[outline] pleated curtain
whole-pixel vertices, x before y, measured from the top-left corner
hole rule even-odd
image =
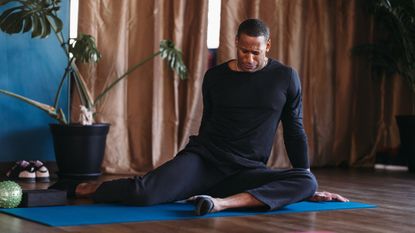
[[[368,68],[369,64],[364,58],[351,55],[351,47],[372,41],[373,21],[365,9],[365,0],[222,0],[221,12],[220,46],[218,50],[218,63],[235,58],[236,52],[234,44],[236,31],[239,23],[248,18],[260,18],[270,26],[272,47],[268,55],[296,69],[301,77],[303,94],[304,124],[308,137],[310,158],[314,167],[329,166],[373,166],[376,152],[388,148],[398,148],[399,137],[394,115],[411,113],[410,93],[403,79],[399,77],[388,79],[375,79]],[[208,0],[81,0],[78,31],[94,35],[104,58],[95,66],[81,66],[81,71],[95,95],[134,64],[159,49],[159,42],[163,39],[172,39],[183,52],[184,60],[189,69],[188,81],[180,81],[160,58],[156,58],[132,74],[103,99],[97,109],[97,120],[111,124],[103,166],[105,173],[134,174],[146,172],[173,158],[178,151],[185,146],[190,135],[197,134],[202,112],[201,87],[204,73],[207,69],[208,51],[206,45]],[[268,165],[274,167],[289,167],[280,126]],[[76,100],[73,106],[76,115]]]
[[[184,62],[188,67],[189,72],[187,80],[181,81],[159,57],[149,62],[133,73],[110,92],[97,107],[97,118],[99,122],[106,122],[111,124],[110,132],[107,139],[107,144],[103,167],[104,173],[133,174],[149,171],[169,160],[186,144],[189,135],[196,134],[200,123],[202,106],[201,95],[201,84],[204,73],[207,69],[208,50],[206,46],[207,26],[207,0],[196,1],[188,0],[116,0],[81,0],[79,4],[79,32],[93,35],[102,54],[102,59],[97,65],[89,66],[81,65],[81,72],[86,79],[95,96],[113,80],[121,75],[130,67],[158,50],[160,41],[166,39],[172,40],[183,53]],[[76,102],[72,108],[77,109]]]
[[[302,83],[304,114],[304,125],[308,136],[309,154],[313,167],[330,166],[373,166],[377,151],[393,150],[399,147],[399,134],[394,115],[411,113],[411,96],[404,79],[398,77],[383,79],[372,77],[368,62],[365,58],[352,55],[351,50],[354,46],[373,41],[373,21],[366,9],[366,0],[222,0],[220,43],[218,61],[223,62],[235,57],[236,53],[234,43],[236,31],[240,22],[248,18],[260,18],[270,26],[272,47],[268,55],[296,69],[300,74]],[[269,165],[276,167],[289,167],[282,138],[282,127],[278,131]]]

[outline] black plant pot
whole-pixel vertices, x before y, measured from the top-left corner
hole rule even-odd
[[[65,125],[57,124],[50,124],[50,128],[53,136],[56,162],[59,170],[58,175],[60,178],[75,179],[80,179],[84,180],[98,178],[101,174],[101,166],[105,150],[106,140],[110,125],[108,124],[95,124],[87,126],[76,124]]]
[[[400,147],[399,154],[408,161],[408,170],[411,172],[415,172],[415,115],[399,115],[401,116],[396,116],[396,118],[399,130],[400,136],[400,141],[401,143]]]

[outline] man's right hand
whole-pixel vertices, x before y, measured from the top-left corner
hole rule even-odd
[[[316,202],[323,201],[334,201],[345,202],[349,202],[349,200],[340,195],[335,193],[332,193],[324,191],[322,192],[315,192],[315,194],[307,200]]]

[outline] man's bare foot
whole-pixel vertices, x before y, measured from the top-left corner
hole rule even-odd
[[[75,193],[76,197],[90,197],[96,191],[100,184],[101,183],[81,183],[76,186]]]

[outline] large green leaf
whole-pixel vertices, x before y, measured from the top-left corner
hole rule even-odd
[[[178,74],[181,79],[186,79],[187,75],[187,69],[182,59],[182,53],[180,50],[176,49],[175,45],[172,41],[168,40],[164,40],[160,42],[160,56],[164,59],[166,59],[171,69],[172,69]]]
[[[94,38],[91,35],[85,34],[80,33],[76,39],[71,43],[69,47],[69,51],[78,61],[86,63],[94,63],[98,62],[101,57],[101,55],[97,48]]]
[[[10,34],[32,31],[32,37],[39,37],[44,38],[51,34],[52,28],[57,32],[61,31],[63,27],[63,22],[55,15],[59,9],[60,0],[8,0],[0,2],[0,6],[10,3],[16,3],[10,5],[14,6],[3,11],[3,12],[0,16],[0,30]]]

